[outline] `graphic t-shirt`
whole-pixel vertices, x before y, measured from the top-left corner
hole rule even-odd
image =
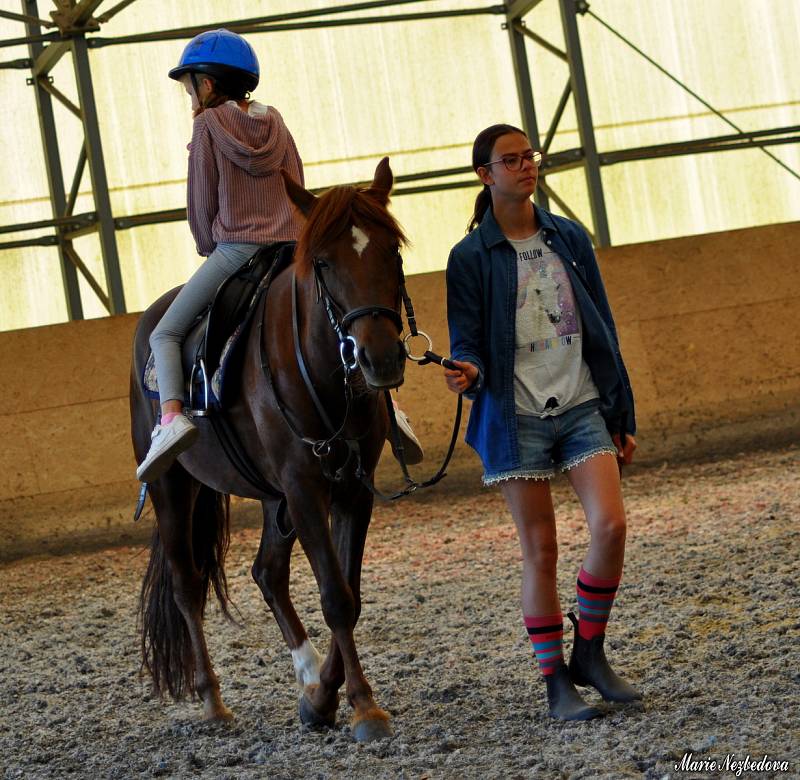
[[[518,284],[516,315],[516,339],[514,379],[516,412],[523,415],[547,416],[560,414],[579,404],[600,396],[582,354],[581,321],[570,280],[560,256],[544,243],[540,231],[526,239],[509,241],[516,251]]]

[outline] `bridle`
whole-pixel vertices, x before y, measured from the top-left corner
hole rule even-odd
[[[323,304],[329,321],[339,341],[339,351],[346,377],[349,372],[358,369],[357,344],[355,338],[349,334],[349,329],[353,322],[364,316],[376,317],[381,316],[387,317],[397,328],[400,333],[404,329],[401,314],[395,309],[376,304],[359,306],[345,313],[343,308],[333,297],[321,271],[328,266],[327,262],[315,256],[311,262],[315,284],[315,301]],[[402,267],[402,257],[398,249],[396,253],[400,290],[406,301],[405,279]],[[295,281],[293,277],[293,291],[295,288]],[[413,308],[410,313],[413,317]]]
[[[343,370],[345,401],[345,411],[341,424],[336,426],[330,418],[311,380],[299,337],[298,298],[296,272],[292,270],[292,328],[296,361],[307,390],[328,434],[324,439],[306,436],[294,421],[275,384],[266,352],[262,330],[266,314],[266,293],[263,297],[263,308],[258,321],[261,368],[282,417],[295,436],[310,446],[314,454],[320,461],[324,476],[335,483],[341,481],[351,463],[355,462],[355,475],[374,495],[385,500],[393,500],[434,484],[444,477],[455,446],[461,417],[462,397],[458,396],[457,412],[450,444],[445,460],[434,476],[422,482],[415,481],[409,474],[389,390],[384,390],[384,396],[395,446],[406,484],[405,488],[388,495],[377,489],[363,468],[359,442],[365,434],[349,438],[344,435],[352,407],[353,396],[352,377],[359,368],[356,339],[348,332],[352,323],[364,316],[387,316],[397,327],[400,333],[403,329],[403,320],[399,311],[382,305],[361,305],[346,312],[333,296],[322,272],[329,265],[322,259],[314,256],[311,261],[315,287],[315,302],[323,305],[328,320],[337,338]],[[413,357],[408,350],[408,338],[422,335],[430,342],[430,337],[417,329],[412,301],[407,291],[401,253],[398,247],[395,251],[398,276],[398,306],[402,302],[410,332],[404,343],[407,358],[422,364],[433,362],[455,368],[453,364],[428,349],[422,357]],[[340,465],[334,468],[330,461],[339,442],[346,445],[347,453]],[[265,290],[270,285],[273,275],[274,265],[263,284]]]

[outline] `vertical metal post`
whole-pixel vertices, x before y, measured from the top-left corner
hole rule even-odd
[[[514,27],[520,20],[507,13],[506,23],[508,32],[519,103],[524,129],[528,137],[537,149],[541,149],[541,143],[535,109],[531,79],[524,36]],[[549,208],[549,199],[542,189],[538,188],[535,194],[536,203],[543,208]]]
[[[598,154],[594,135],[594,131],[577,22],[577,14],[580,6],[587,6],[584,0],[559,0],[562,22],[568,57],[572,90],[576,111],[580,141],[584,155],[584,164],[595,234],[599,247],[606,247],[611,243]]]
[[[111,314],[125,313],[126,309],[112,212],[93,87],[88,55],[88,47],[84,34],[79,34],[72,38],[72,49],[75,73],[83,119],[86,149],[98,221],[98,229]]]
[[[51,96],[39,84],[35,73],[32,68],[32,80],[36,98],[42,146],[44,153],[53,218],[64,216],[66,211],[66,199],[56,127],[53,111]],[[66,303],[67,315],[70,320],[83,319],[83,312],[77,270],[65,253],[61,227],[54,228],[59,236],[58,248],[62,282]],[[39,19],[37,0],[22,0],[22,13]],[[35,63],[44,48],[41,42],[28,43],[28,49],[31,60]],[[34,23],[26,22],[26,35],[35,36],[41,33],[41,27]]]

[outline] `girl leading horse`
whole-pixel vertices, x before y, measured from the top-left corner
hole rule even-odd
[[[178,697],[197,692],[207,719],[230,719],[205,641],[202,619],[210,587],[225,611],[228,599],[224,562],[228,541],[228,494],[260,499],[264,509],[264,533],[252,572],[290,647],[302,692],[300,718],[309,725],[333,725],[343,682],[353,711],[353,734],[361,742],[390,735],[388,715],[377,706],[359,661],[353,633],[361,608],[360,577],[363,551],[374,496],[352,469],[344,469],[338,482],[325,479],[326,463],[308,442],[328,439],[330,434],[302,376],[297,350],[330,420],[342,429],[342,439],[357,443],[361,472],[372,478],[387,434],[388,414],[376,392],[402,384],[406,352],[400,338],[401,230],[386,208],[393,179],[387,159],[383,159],[369,188],[336,187],[317,199],[284,173],[288,195],[305,219],[291,265],[271,281],[246,336],[245,353],[226,414],[250,461],[258,467],[264,480],[285,496],[291,534],[284,535],[276,494],[259,491],[229,463],[207,418],[198,420],[198,440],[149,486],[157,524],[141,595],[142,651],[157,691]],[[290,555],[295,538],[299,539],[319,585],[323,615],[333,635],[322,665],[289,598]],[[176,291],[166,294],[142,315],[135,337],[131,384],[132,435],[137,462],[145,458],[158,409],[144,394],[141,379],[151,333]],[[336,325],[354,347],[347,359],[359,365],[350,377],[349,398],[343,391],[343,365]]]

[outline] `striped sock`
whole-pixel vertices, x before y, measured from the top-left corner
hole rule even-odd
[[[554,615],[544,616],[524,616],[524,622],[543,676],[551,675],[559,665],[563,663],[563,650],[562,646],[563,630],[563,615],[559,613]]]
[[[600,578],[588,573],[582,566],[577,581],[577,598],[579,610],[579,616],[578,631],[581,637],[588,640],[605,633],[607,624],[614,600],[621,578]]]

